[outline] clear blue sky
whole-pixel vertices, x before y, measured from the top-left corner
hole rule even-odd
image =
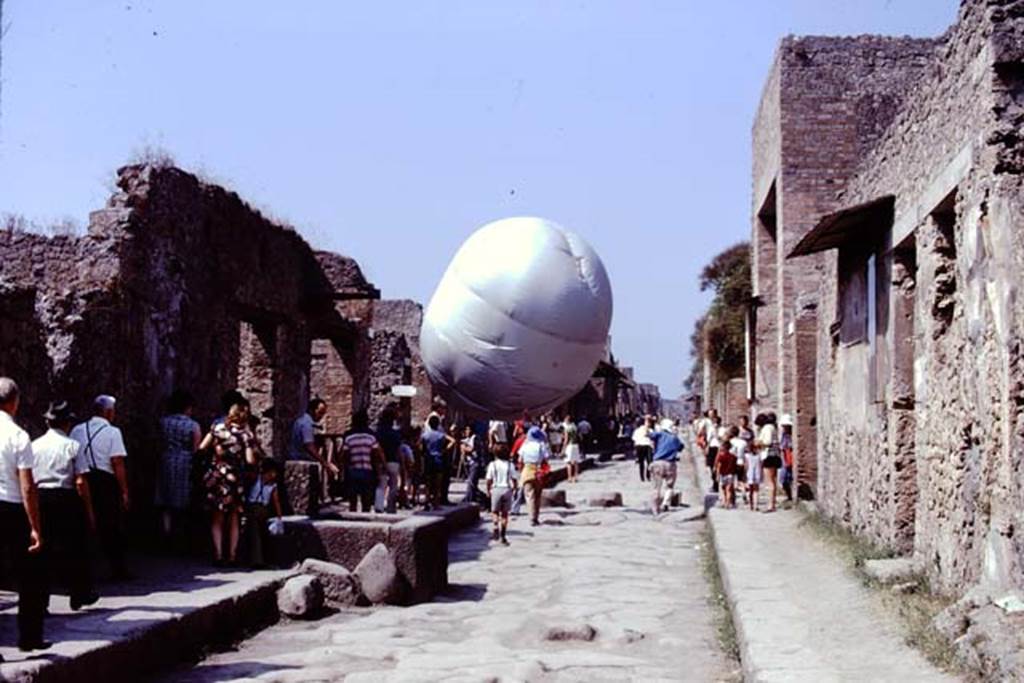
[[[594,1],[356,2],[5,0],[0,149],[0,212],[15,212],[43,222],[72,216],[84,224],[88,212],[105,204],[114,170],[147,145],[166,148],[184,168],[204,171],[254,204],[293,223],[314,245],[354,256],[387,297],[427,300],[457,246],[478,226],[509,215],[543,215],[583,234],[604,258],[615,291],[613,349],[622,361],[675,397],[688,365],[688,335],[707,298],[697,291],[696,274],[715,253],[749,235],[751,121],[777,41],[785,34],[940,34],[956,17],[957,0]]]

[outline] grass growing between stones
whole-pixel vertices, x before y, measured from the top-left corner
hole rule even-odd
[[[740,660],[739,644],[732,615],[723,585],[710,528],[706,527],[700,536],[702,569],[710,590],[708,602],[713,609],[716,634],[720,645],[724,653],[738,664]]]
[[[854,533],[818,512],[805,511],[801,526],[808,529],[833,549],[865,586],[872,589],[886,610],[896,615],[903,629],[905,642],[922,653],[931,664],[949,673],[964,673],[955,662],[953,646],[946,637],[933,626],[934,617],[954,601],[932,591],[927,576],[915,575],[902,584],[900,592],[870,577],[864,567],[867,560],[890,558],[896,556],[894,552]]]

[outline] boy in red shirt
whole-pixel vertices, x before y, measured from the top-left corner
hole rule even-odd
[[[726,439],[721,442],[715,461],[714,469],[721,487],[723,498],[723,503],[726,507],[735,508],[735,475],[737,464],[736,456],[732,452],[730,441]]]

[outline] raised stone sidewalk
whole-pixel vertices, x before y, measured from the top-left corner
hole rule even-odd
[[[904,643],[897,624],[830,550],[800,525],[801,512],[783,509],[771,514],[743,509],[731,510],[715,507],[708,513],[723,583],[731,609],[739,643],[744,679],[749,682],[788,681],[929,681],[955,680],[932,667],[921,654]],[[710,477],[702,462],[696,462],[701,489],[710,491]],[[708,496],[707,504],[718,498]],[[762,509],[766,497],[762,490]]]
[[[206,565],[182,559],[138,560],[133,565],[140,578],[128,583],[101,583],[98,587],[102,597],[97,604],[73,613],[65,595],[53,595],[45,625],[45,638],[54,644],[47,650],[24,654],[16,649],[16,594],[0,591],[0,652],[6,661],[0,665],[0,679],[9,681],[64,682],[139,680],[147,673],[199,656],[210,648],[227,645],[244,632],[273,623],[277,618],[276,589],[292,571],[216,570]]]
[[[0,681],[47,683],[58,681],[135,681],[233,644],[239,639],[276,622],[279,617],[276,595],[279,587],[299,569],[254,571],[248,569],[218,570],[205,563],[182,557],[137,558],[131,563],[138,579],[124,583],[100,583],[97,587],[102,597],[97,604],[72,613],[66,595],[52,596],[43,636],[54,645],[49,649],[25,654],[16,649],[16,594],[0,590],[0,654],[5,660],[0,666]],[[381,526],[373,520],[397,518],[413,529],[410,538],[417,536],[423,526],[441,527],[445,532],[427,539],[438,544],[444,561],[440,576],[432,577],[431,591],[443,589],[447,583],[447,534],[477,523],[479,516],[476,506],[462,505],[431,513],[388,515],[356,515],[364,520],[356,523],[371,529]],[[303,524],[304,517],[286,518],[286,524]],[[361,553],[350,562],[352,570],[361,557]],[[411,561],[418,564],[423,558],[411,555]]]

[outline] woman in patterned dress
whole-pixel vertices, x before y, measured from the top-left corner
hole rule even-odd
[[[245,465],[256,465],[256,439],[249,426],[250,412],[248,402],[243,399],[232,405],[223,423],[216,423],[199,448],[204,449],[213,446],[214,452],[211,464],[204,477],[205,497],[206,506],[211,515],[211,535],[213,543],[215,566],[234,566],[237,562],[237,550],[239,539],[241,515],[243,511],[245,490],[242,472]],[[226,526],[227,532],[227,557],[224,552],[224,532]]]
[[[181,531],[181,517],[189,508],[191,497],[191,473],[192,459],[200,444],[202,436],[199,424],[191,416],[195,401],[190,394],[179,390],[172,394],[168,402],[168,415],[162,418],[160,423],[164,447],[161,457],[159,474],[154,502],[157,507],[162,509],[162,525],[165,536],[170,536],[173,530]]]

